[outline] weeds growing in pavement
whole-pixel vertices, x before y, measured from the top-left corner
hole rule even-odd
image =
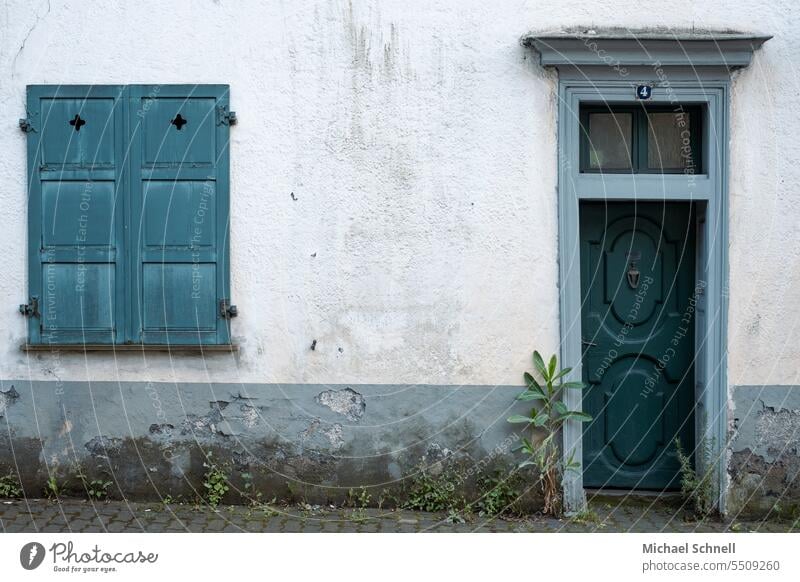
[[[537,472],[539,485],[544,498],[543,513],[559,517],[563,510],[561,483],[565,472],[579,469],[580,464],[572,458],[564,459],[557,441],[564,422],[570,419],[580,422],[592,420],[590,416],[582,412],[568,409],[561,398],[565,390],[579,390],[585,388],[583,382],[564,382],[564,377],[572,371],[571,367],[559,370],[556,355],[552,356],[546,365],[540,353],[536,350],[533,354],[533,362],[540,379],[527,372],[524,375],[526,390],[517,396],[517,400],[535,402],[528,415],[515,415],[508,418],[508,422],[523,424],[530,429],[530,436],[522,438],[522,443],[519,447],[526,455],[526,459],[519,464],[519,468],[533,466]]]

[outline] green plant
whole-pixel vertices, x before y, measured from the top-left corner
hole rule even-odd
[[[62,494],[62,490],[55,476],[51,475],[47,479],[44,490],[44,495],[49,499],[57,499]]]
[[[433,512],[440,511],[459,511],[465,508],[466,504],[464,498],[456,493],[454,481],[449,473],[445,472],[437,476],[432,475],[423,469],[412,479],[407,491],[407,500],[403,507],[409,509]]]
[[[394,492],[386,488],[383,488],[380,493],[377,504],[378,509],[382,509],[385,507],[391,508],[393,509],[401,507],[403,505],[400,500]]]
[[[17,475],[10,471],[6,476],[0,478],[0,498],[22,498],[23,492]]]
[[[88,480],[81,474],[81,480],[86,491],[90,499],[95,500],[103,500],[107,498],[108,494],[108,490],[113,483],[112,481],[107,481],[100,479]]]
[[[463,515],[459,512],[455,510],[451,509],[446,517],[444,521],[450,524],[465,524],[466,520]]]
[[[592,524],[603,525],[597,513],[593,510],[589,508],[584,508],[584,509],[575,514],[570,517],[570,521],[574,523],[581,524]]]
[[[351,511],[348,517],[349,520],[355,523],[365,523],[369,521],[370,517],[365,508],[356,508]]]
[[[249,500],[251,505],[260,505],[262,496],[263,496],[262,492],[255,490],[253,482],[252,474],[244,471],[241,475],[244,484],[243,487],[243,495]]]
[[[368,492],[366,488],[362,486],[359,488],[358,492],[351,488],[348,492],[347,505],[356,508],[364,508],[368,507],[371,500],[371,496]]]
[[[369,516],[366,510],[372,498],[365,487],[361,486],[357,491],[353,489],[349,489],[346,504],[351,507],[354,508],[349,517],[350,520],[359,523],[363,523],[369,520]]]
[[[515,415],[508,418],[508,422],[524,424],[531,429],[530,438],[524,437],[519,447],[528,457],[519,464],[520,469],[531,465],[536,469],[538,481],[544,498],[543,513],[557,516],[562,512],[561,481],[565,472],[578,469],[579,465],[571,456],[565,460],[561,454],[557,439],[564,422],[569,419],[584,422],[592,420],[590,416],[579,411],[569,410],[562,400],[564,390],[577,390],[585,388],[583,382],[565,382],[563,378],[573,370],[569,367],[559,371],[557,359],[554,354],[547,365],[537,350],[533,352],[533,363],[542,381],[537,380],[532,374],[525,372],[526,390],[517,396],[517,400],[536,402],[528,415]]]
[[[277,498],[273,497],[269,503],[261,503],[255,507],[260,510],[264,517],[273,517],[279,514],[281,512],[276,509],[277,502]]]
[[[512,515],[518,513],[517,504],[520,494],[521,476],[517,473],[507,474],[500,470],[479,477],[477,483],[479,491],[479,498],[472,504],[478,512],[478,516],[485,516]]]
[[[286,497],[284,501],[289,504],[294,503],[305,503],[305,495],[302,486],[298,487],[295,483],[291,481],[287,481],[286,484],[287,489],[287,493]]]
[[[186,505],[187,501],[183,494],[179,494],[176,496],[169,494],[165,494],[161,501],[165,509],[172,505]]]
[[[796,524],[800,518],[800,504],[794,503],[783,504],[776,500],[767,514],[766,518],[773,518],[782,521],[792,522]]]
[[[314,506],[308,503],[304,503],[299,505],[298,509],[299,511],[299,515],[303,521],[314,514]]]
[[[680,464],[681,486],[681,492],[684,498],[691,508],[695,516],[702,519],[707,517],[713,513],[715,508],[714,491],[711,470],[700,476],[693,467],[691,457],[683,451],[679,438],[675,438],[675,444],[677,457]],[[699,448],[707,461],[711,459],[713,453],[711,443],[705,439]]]
[[[203,465],[207,470],[204,476],[203,486],[204,490],[204,501],[213,508],[216,508],[230,489],[228,475],[220,466],[213,462],[210,453]]]

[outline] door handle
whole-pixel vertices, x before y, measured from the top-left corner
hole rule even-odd
[[[587,340],[582,338],[581,343],[582,341],[582,345],[587,346],[593,347],[598,345],[597,343],[590,341]]]

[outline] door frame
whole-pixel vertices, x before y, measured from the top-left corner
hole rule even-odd
[[[728,127],[730,82],[723,76],[703,81],[697,72],[675,76],[680,80],[665,79],[659,68],[637,67],[631,70],[636,76],[635,80],[592,80],[577,68],[570,75],[560,69],[558,97],[558,245],[560,354],[563,364],[573,368],[567,379],[577,381],[582,379],[580,251],[579,207],[582,200],[635,201],[690,201],[703,210],[704,219],[697,224],[699,241],[696,249],[697,281],[704,279],[706,316],[703,323],[696,321],[695,364],[695,442],[708,444],[711,462],[704,466],[704,459],[697,458],[699,472],[711,471],[720,513],[725,512],[727,482],[726,453],[728,414],[727,392],[728,230],[727,170],[728,166]],[[649,102],[655,104],[697,104],[705,107],[706,115],[703,132],[702,174],[691,176],[679,174],[581,174],[579,160],[580,138],[580,107],[582,103],[637,104],[636,85],[649,84],[654,87]],[[565,508],[568,513],[580,512],[587,504],[581,471],[567,471],[562,482]],[[582,459],[582,423],[571,420],[564,423],[562,447],[564,459]],[[582,410],[581,391],[564,391],[563,400],[570,410]]]

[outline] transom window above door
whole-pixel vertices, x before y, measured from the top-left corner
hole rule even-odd
[[[678,105],[607,105],[599,104],[582,106],[580,112],[580,172],[585,173],[625,173],[702,174],[702,122],[703,112],[700,106]]]

